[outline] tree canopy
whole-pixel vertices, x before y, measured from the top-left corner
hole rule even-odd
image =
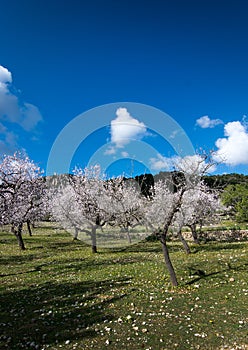
[[[239,184],[233,184],[229,185],[226,187],[221,195],[221,198],[224,205],[229,208],[230,214],[234,216],[235,217],[237,221],[242,222],[248,221],[248,183],[241,183]]]

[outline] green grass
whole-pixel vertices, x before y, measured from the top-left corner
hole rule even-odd
[[[112,349],[134,350],[145,349],[186,349],[247,349],[248,291],[248,242],[222,243],[214,242],[199,246],[191,245],[193,252],[189,257],[185,255],[179,243],[169,242],[171,257],[181,286],[173,289],[170,285],[168,274],[165,268],[159,242],[143,242],[118,251],[100,249],[98,254],[92,255],[89,247],[78,241],[73,242],[71,236],[63,231],[52,227],[35,228],[33,237],[24,236],[26,251],[19,251],[14,237],[8,233],[0,233],[0,349]],[[195,270],[204,270],[205,276],[191,275]]]

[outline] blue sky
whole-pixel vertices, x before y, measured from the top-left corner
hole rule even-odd
[[[91,158],[109,166],[108,170],[110,174],[124,173],[129,176],[144,171],[158,172],[166,169],[167,159],[174,155],[175,150],[165,137],[158,136],[160,131],[166,129],[167,118],[159,122],[151,112],[149,123],[144,121],[144,108],[137,109],[133,103],[151,106],[166,113],[184,130],[195,149],[215,150],[225,157],[224,163],[216,171],[248,173],[248,135],[247,130],[248,100],[248,24],[247,20],[248,4],[247,0],[186,0],[141,0],[102,0],[80,1],[0,0],[0,153],[12,152],[16,149],[24,149],[32,159],[46,169],[50,151],[58,135],[77,116],[82,115],[79,129],[75,131],[82,140],[71,157],[70,171],[75,165],[86,166]],[[57,157],[61,165],[54,164],[52,171],[60,172],[63,161],[74,137],[73,133],[63,142]],[[99,114],[85,112],[99,106],[112,104],[110,108],[97,109]],[[89,136],[85,130],[91,130]]]

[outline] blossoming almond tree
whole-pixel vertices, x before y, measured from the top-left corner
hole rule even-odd
[[[209,189],[209,187],[205,185],[203,181],[200,181],[197,186],[193,188],[186,191],[183,197],[182,204],[180,208],[176,214],[173,223],[176,228],[178,237],[182,243],[187,254],[190,254],[190,249],[187,243],[182,234],[182,229],[184,225],[190,227],[195,244],[199,242],[196,231],[196,227],[198,224],[201,226],[205,223],[210,223],[216,221],[217,217],[217,213],[220,208],[220,202],[218,194],[214,191]]]
[[[68,183],[55,189],[50,184],[50,193],[49,198],[50,198],[49,202],[50,212],[54,220],[60,223],[62,227],[69,231],[73,231],[74,239],[77,239],[79,231],[84,229],[82,222],[84,222],[84,214],[80,207],[74,190],[71,184]]]
[[[97,165],[92,167],[83,169],[77,167],[74,171],[74,176],[71,177],[71,185],[73,190],[75,194],[76,201],[79,208],[80,226],[80,231],[83,231],[90,235],[92,247],[92,252],[95,253],[97,252],[97,239],[96,232],[98,228],[102,228],[106,223],[109,219],[109,212],[106,205],[106,198],[108,197],[108,193],[105,184],[105,179],[101,172],[101,168]]]
[[[104,225],[108,225],[112,227],[118,227],[126,232],[129,244],[132,240],[130,232],[130,228],[140,224],[143,219],[143,208],[144,196],[141,195],[139,186],[135,181],[125,180],[121,177],[109,180],[101,173],[100,167],[97,166],[83,169],[77,168],[74,172],[74,176],[62,180],[60,186],[58,183],[52,192],[50,203],[52,214],[56,221],[59,221],[66,230],[73,231],[75,239],[80,232],[86,233],[91,239],[92,251],[94,254],[97,250],[97,229],[102,229]],[[107,243],[113,246],[120,243],[120,235],[116,233],[112,234],[102,234],[98,241],[106,245],[106,240],[110,241]]]
[[[11,229],[17,239],[20,248],[25,250],[25,247],[22,236],[22,232],[23,224],[32,218],[38,210],[37,208],[41,209],[42,198],[44,191],[44,181],[40,181],[38,180],[42,174],[40,168],[36,165],[27,157],[22,156],[19,151],[12,156],[4,156],[0,165],[0,211],[1,209],[0,223],[4,225],[7,224],[11,225]]]
[[[173,220],[176,213],[179,209],[181,205],[182,199],[185,191],[185,187],[179,188],[177,192],[172,192],[168,185],[167,181],[160,181],[154,184],[153,193],[152,199],[148,201],[145,212],[145,219],[149,226],[152,227],[154,232],[161,242],[165,263],[169,273],[172,285],[177,286],[178,284],[177,277],[170,258],[168,249],[166,241],[169,228],[171,225]]]
[[[182,206],[184,198],[188,192],[196,187],[200,180],[201,176],[207,172],[207,171],[213,164],[209,159],[206,163],[207,157],[198,155],[191,156],[193,157],[188,156],[184,158],[177,158],[174,163],[174,169],[177,169],[172,175],[171,181],[160,181],[155,183],[153,196],[146,208],[145,217],[149,225],[153,226],[155,234],[159,237],[162,247],[165,263],[169,273],[172,285],[177,287],[178,283],[175,271],[171,261],[167,245],[167,238],[169,227],[171,226],[176,215]]]
[[[49,208],[48,204],[49,204],[48,200],[47,183],[46,178],[42,176],[41,176],[34,179],[33,180],[33,187],[34,189],[33,194],[31,197],[31,203],[32,205],[27,215],[27,220],[26,220],[28,231],[30,236],[32,236],[31,223],[34,227],[36,221],[44,220],[44,219],[49,216]]]
[[[112,226],[119,227],[126,232],[128,241],[130,243],[132,242],[132,238],[129,229],[141,224],[144,221],[143,217],[145,197],[141,194],[141,190],[138,184],[135,180],[125,180],[121,177],[117,177],[119,178],[112,179],[106,182],[107,197],[109,204],[108,205],[106,201],[106,209],[109,213],[109,224]]]

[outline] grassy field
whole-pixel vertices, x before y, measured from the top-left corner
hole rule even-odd
[[[213,242],[198,246],[191,245],[193,252],[190,256],[186,256],[179,243],[169,242],[170,254],[180,282],[179,288],[171,288],[167,272],[165,268],[159,242],[143,242],[118,251],[100,249],[98,254],[92,255],[89,247],[78,241],[73,241],[70,235],[64,231],[46,226],[37,228],[32,237],[24,235],[27,250],[19,251],[14,237],[9,233],[0,233],[0,349],[112,349],[134,350],[145,349],[205,349],[248,349],[248,242],[222,243]],[[195,274],[196,270],[204,270],[205,276]]]

